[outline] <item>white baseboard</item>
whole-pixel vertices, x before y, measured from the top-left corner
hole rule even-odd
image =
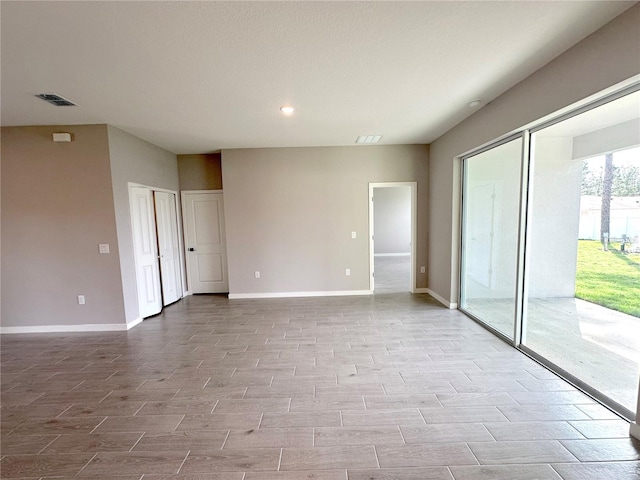
[[[141,323],[142,323],[143,320],[140,316],[132,321],[127,323],[126,326],[126,330],[129,330],[134,327]]]
[[[416,293],[426,293],[430,295],[446,307],[450,309],[457,309],[458,307],[457,303],[452,303],[447,300],[430,289],[428,288],[419,288],[421,289],[416,289]]]
[[[37,333],[53,333],[76,332],[93,332],[116,331],[126,331],[141,323],[143,319],[139,318],[131,322],[115,324],[89,324],[67,325],[42,325],[26,326],[4,327],[0,327],[0,334],[14,334]]]
[[[639,440],[640,440],[640,424],[636,423],[631,423],[630,426],[630,432],[629,432],[631,436]]]
[[[248,293],[237,294],[229,293],[228,298],[231,299],[250,299],[273,298],[311,297],[343,296],[351,296],[372,295],[372,290],[354,290],[352,291],[308,291],[298,292]]]
[[[375,256],[373,257],[394,257],[409,256],[412,254],[410,253],[377,253],[373,255]]]

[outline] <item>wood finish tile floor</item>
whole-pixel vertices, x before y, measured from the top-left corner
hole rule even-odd
[[[374,294],[380,294],[410,292],[411,260],[411,255],[405,255],[403,256],[374,256],[374,263],[375,278],[374,287]]]
[[[442,308],[427,296],[404,293],[365,297],[253,300],[229,300],[221,296],[194,296],[186,298],[126,333],[4,335],[2,340],[1,477],[14,479],[189,480],[350,480],[615,479],[640,479],[640,443],[628,437],[628,424],[456,311]]]

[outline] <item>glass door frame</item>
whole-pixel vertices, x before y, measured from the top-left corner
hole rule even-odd
[[[522,187],[527,184],[523,180],[528,178],[525,161],[529,145],[528,137],[525,131],[521,131],[498,140],[473,151],[461,157],[462,164],[461,187],[461,213],[460,262],[459,309],[497,336],[511,345],[517,348],[520,340],[520,320],[522,313],[521,305],[523,300],[519,296],[524,278],[520,273],[524,257],[524,244],[522,233],[525,227],[523,220],[522,210],[526,207],[526,193]],[[518,139],[522,140],[522,146],[520,154],[520,187],[519,200],[517,260],[516,265],[516,290],[514,294],[515,303],[514,312],[514,326],[512,338],[481,319],[476,315],[462,306],[463,294],[466,290],[465,277],[462,272],[466,271],[465,241],[467,230],[467,210],[465,206],[466,195],[469,180],[467,162],[472,158]]]

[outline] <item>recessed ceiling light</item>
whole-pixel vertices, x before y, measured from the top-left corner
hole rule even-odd
[[[280,109],[281,112],[286,115],[291,115],[294,113],[295,109],[294,107],[290,106],[281,106]]]
[[[382,136],[383,135],[362,135],[357,137],[356,142],[358,144],[368,144],[377,143],[381,140]]]
[[[480,99],[474,99],[469,103],[469,107],[474,108],[478,106],[482,103],[482,100]]]

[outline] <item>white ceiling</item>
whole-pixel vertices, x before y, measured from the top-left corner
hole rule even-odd
[[[87,124],[108,123],[176,153],[205,153],[227,148],[354,145],[357,135],[383,134],[381,144],[429,143],[475,111],[467,105],[473,99],[482,98],[484,105],[634,4],[610,1],[413,2],[15,2],[1,1],[1,125]],[[53,107],[33,95],[53,91],[77,103],[79,107]],[[278,110],[285,103],[297,107],[294,115],[286,118]]]

